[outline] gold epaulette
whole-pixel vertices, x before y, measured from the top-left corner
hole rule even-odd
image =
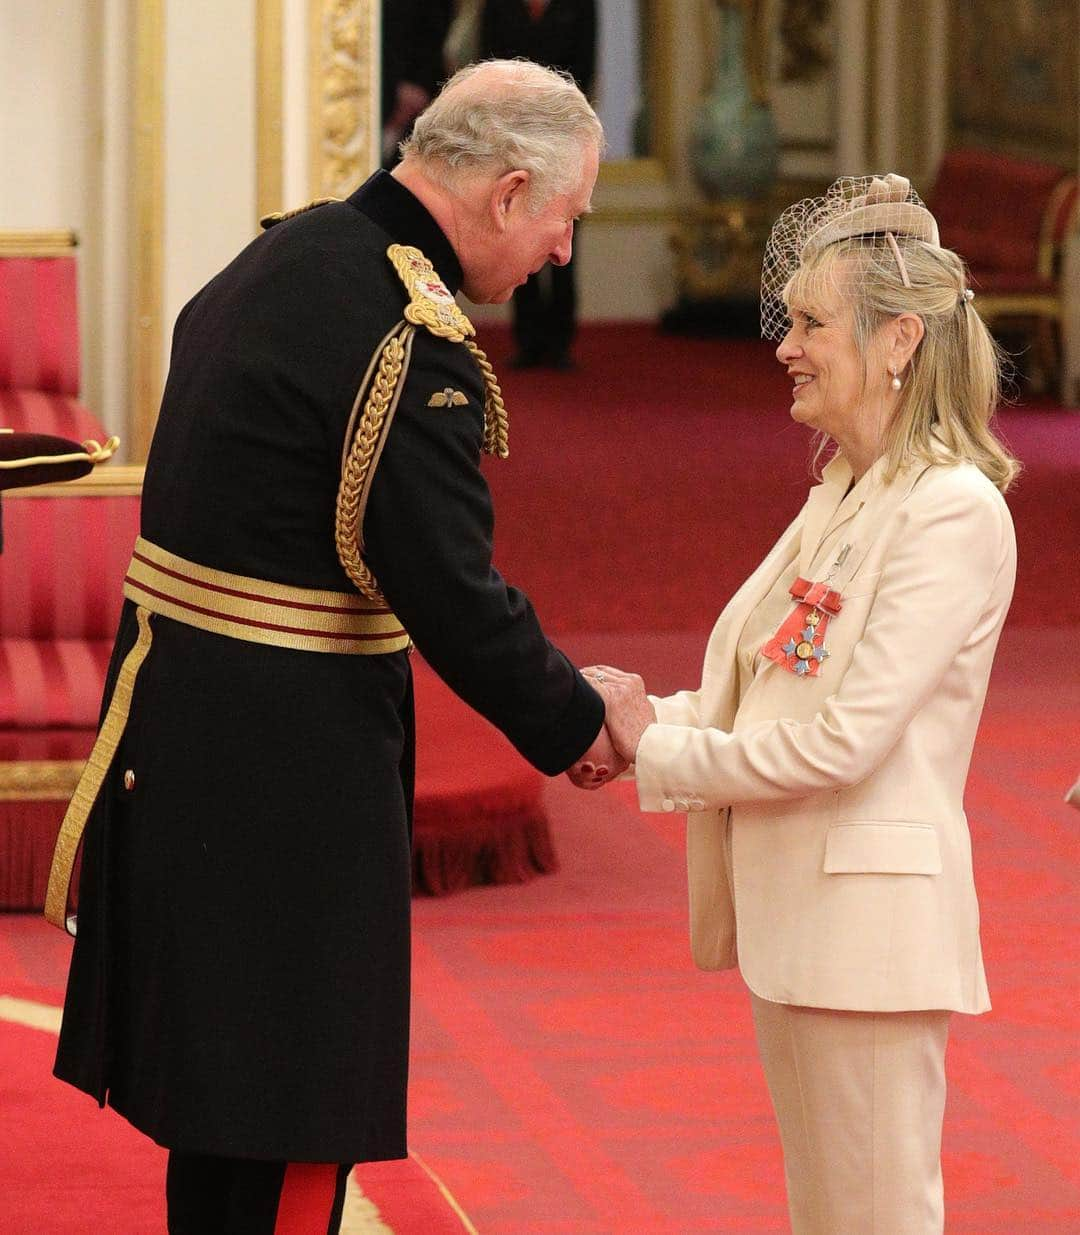
[[[351,580],[364,595],[380,603],[385,603],[375,578],[363,560],[362,522],[373,475],[395,412],[411,356],[413,336],[420,326],[437,337],[465,344],[481,372],[485,389],[484,416],[484,452],[503,458],[508,457],[508,418],[501,390],[486,355],[475,342],[473,326],[427,258],[415,247],[393,244],[387,250],[388,257],[405,286],[409,296],[403,320],[393,327],[377,348],[357,395],[349,425],[336,506],[335,537],[339,560]],[[462,405],[448,397],[447,406]]]
[[[343,199],[332,196],[327,196],[314,199],[303,205],[286,211],[273,212],[261,217],[260,226],[265,230],[275,225],[323,205],[342,201]]]
[[[433,334],[459,343],[475,335],[475,329],[435,270],[431,262],[415,247],[394,244],[388,248],[387,254],[410,297],[410,302],[405,311],[405,319],[415,325],[423,326]]]
[[[475,329],[425,255],[416,247],[394,244],[388,248],[387,255],[405,286],[410,299],[404,312],[405,320],[416,326],[422,326],[436,336],[464,344],[479,367],[485,386],[484,429],[484,450],[503,459],[508,456],[508,419],[500,388],[487,357],[474,341]]]

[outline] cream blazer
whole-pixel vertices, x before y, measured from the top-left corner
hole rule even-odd
[[[738,966],[750,989],[773,1002],[840,1009],[885,1011],[943,1009],[977,1013],[990,1007],[981,955],[969,833],[963,808],[964,788],[995,649],[1015,584],[1015,538],[1007,505],[991,482],[972,465],[918,465],[883,485],[881,460],[871,471],[863,502],[840,505],[852,477],[849,465],[837,456],[796,519],[723,611],[708,642],[700,689],[653,700],[659,720],[643,733],[634,770],[642,810],[687,810],[691,942],[695,962],[706,970]],[[828,657],[819,676],[800,676],[777,664],[756,675],[740,702],[736,649],[745,620],[796,555],[805,578],[819,546],[844,521],[838,543],[851,546],[831,585],[842,593],[842,609],[827,628]]]

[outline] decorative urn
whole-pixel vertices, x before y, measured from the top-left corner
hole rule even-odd
[[[690,152],[692,170],[699,185],[709,197],[753,199],[764,196],[776,179],[779,155],[777,129],[758,73],[756,84],[751,83],[749,66],[755,59],[749,54],[748,19],[757,20],[747,9],[759,7],[751,0],[718,0],[719,47],[713,80],[692,125]]]

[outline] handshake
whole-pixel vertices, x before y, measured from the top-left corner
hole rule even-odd
[[[604,724],[593,743],[580,759],[566,773],[574,785],[583,789],[596,789],[620,775],[635,759],[638,743],[646,727],[656,721],[655,711],[646,694],[643,680],[638,676],[605,665],[596,665],[582,669],[582,674],[603,698],[606,711]]]

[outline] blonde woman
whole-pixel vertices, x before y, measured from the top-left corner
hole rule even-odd
[[[968,828],[961,803],[994,653],[1015,583],[1015,540],[1003,496],[1018,468],[988,427],[998,398],[998,354],[977,312],[961,260],[939,244],[936,223],[903,177],[891,176],[836,183],[825,197],[798,203],[776,222],[766,256],[762,323],[791,379],[791,416],[817,433],[832,456],[801,513],[723,611],[708,643],[701,687],[666,698],[647,697],[640,679],[603,665],[588,671],[606,699],[609,728],[621,757],[633,762],[642,810],[687,811],[691,928],[695,960],[705,970],[738,966],[750,991],[759,1049],[780,1130],[793,1232],[797,1235],[930,1235],[944,1229],[940,1144],[945,1097],[945,1051],[950,1015],[988,1010]],[[580,764],[571,776],[586,785],[598,770]]]

